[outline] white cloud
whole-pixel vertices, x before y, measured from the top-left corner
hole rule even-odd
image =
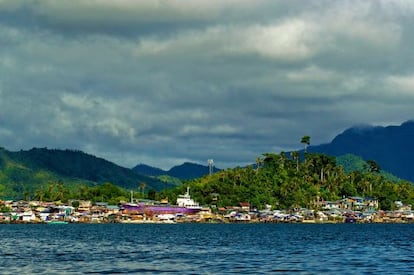
[[[399,76],[392,75],[386,78],[385,82],[394,95],[399,94],[404,94],[410,96],[414,98],[414,74],[411,75]]]
[[[348,91],[362,91],[362,89],[366,87],[366,80],[364,77],[355,75],[355,76],[348,78],[344,79],[342,82],[342,86]]]
[[[269,25],[233,26],[220,26],[207,28],[206,30],[188,31],[166,39],[154,38],[142,39],[138,45],[136,52],[137,56],[144,57],[148,55],[161,55],[178,54],[181,56],[192,58],[206,55],[215,57],[226,56],[249,55],[256,55],[269,59],[292,61],[305,59],[311,57],[316,50],[312,48],[315,38],[315,31],[311,23],[304,22],[299,20],[293,20],[288,22],[282,22]]]
[[[294,19],[286,22],[265,26],[259,25],[255,26],[251,26],[245,30],[242,29],[234,30],[233,35],[237,38],[230,45],[229,50],[231,51],[245,53],[256,53],[266,58],[288,60],[300,60],[308,58],[314,54],[315,50],[313,46],[315,37],[314,36],[316,31],[312,23]]]
[[[348,51],[343,47],[349,47],[354,51],[358,51],[358,49],[352,49],[357,46],[362,47],[362,50],[368,53],[367,49],[372,49],[373,51],[384,50],[392,50],[399,45],[401,34],[401,30],[399,26],[391,22],[380,22],[355,21],[348,18],[343,19],[337,19],[331,23],[324,31],[323,35],[327,37],[326,42],[334,42],[334,45],[338,51]],[[330,48],[328,44],[326,48]]]
[[[80,111],[85,110],[90,110],[95,107],[96,107],[96,102],[95,102],[89,98],[89,96],[81,94],[80,95],[65,93],[63,93],[61,97],[62,102],[67,106],[73,108],[74,108]]]
[[[388,15],[388,6],[378,4],[377,1],[314,1],[311,3],[319,3],[313,7],[304,7],[301,13],[297,14],[295,18],[302,21],[306,27],[307,39],[309,47],[313,53],[313,57],[319,62],[323,61],[327,63],[332,62],[334,66],[339,67],[338,62],[342,62],[350,66],[366,66],[375,62],[371,59],[376,59],[380,60],[384,59],[384,55],[393,55],[397,54],[396,50],[401,47],[402,39],[404,32],[404,28],[402,24],[401,14],[396,12],[392,15]]]
[[[116,138],[122,141],[123,140],[134,140],[136,135],[136,132],[134,128],[130,126],[127,122],[114,118],[108,118],[110,119],[105,119],[97,121],[95,125],[93,125],[93,130],[99,135],[108,135],[112,137]]]
[[[315,66],[311,66],[304,69],[297,71],[290,71],[287,73],[287,77],[289,81],[296,82],[304,83],[309,82],[331,82],[337,80],[339,76],[335,72],[319,68],[319,67]]]

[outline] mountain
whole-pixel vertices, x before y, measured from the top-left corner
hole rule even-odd
[[[354,171],[365,172],[368,170],[368,166],[367,161],[363,160],[361,157],[351,154],[345,154],[347,155],[343,155],[336,157],[336,164],[341,165],[346,173],[350,173]],[[399,182],[402,180],[401,179],[390,173],[384,170],[381,170],[380,173],[383,177],[392,182]]]
[[[147,189],[159,190],[173,186],[167,183],[162,182],[154,178],[138,174],[130,169],[119,166],[104,159],[87,154],[81,151],[71,150],[62,150],[42,148],[35,148],[25,151],[12,152],[0,147],[0,193],[2,188],[11,191],[6,194],[17,195],[24,190],[33,191],[38,188],[43,184],[58,181],[67,184],[80,183],[90,185],[94,185],[106,182],[109,182],[127,189],[137,189],[140,183],[145,182]]]
[[[159,176],[168,174],[167,173],[167,172],[159,168],[154,167],[144,164],[140,164],[131,169],[138,173],[144,175],[156,177]]]
[[[414,182],[414,162],[412,161],[414,154],[413,139],[414,141],[414,121],[407,121],[398,126],[360,126],[349,128],[334,138],[331,143],[308,147],[308,152],[317,152],[335,156],[339,156],[347,154],[351,154],[359,156],[366,160],[373,160],[380,165],[381,169],[385,170],[400,178]]]
[[[138,173],[144,175],[156,177],[160,176],[165,175],[182,180],[189,180],[202,177],[209,174],[209,167],[203,165],[187,162],[180,165],[172,167],[171,169],[167,171],[157,168],[149,166],[144,164],[140,164],[134,167],[133,170]],[[214,167],[213,170],[215,172],[220,171],[220,169]]]
[[[168,175],[178,178],[182,180],[186,180],[198,178],[202,177],[209,174],[209,167],[207,166],[202,165],[188,162],[186,162],[181,165],[175,166],[171,168],[168,172]],[[216,172],[221,170],[213,167],[213,172]]]

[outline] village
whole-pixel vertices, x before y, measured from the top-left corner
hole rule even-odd
[[[410,205],[406,205],[399,201],[394,202],[395,210],[391,211],[378,210],[378,201],[373,198],[348,197],[335,201],[317,201],[316,209],[298,208],[286,210],[273,209],[271,205],[267,205],[264,209],[253,209],[248,202],[241,202],[238,206],[218,207],[201,207],[196,211],[189,213],[182,213],[170,211],[155,211],[144,208],[140,210],[130,209],[121,205],[110,205],[105,202],[96,202],[77,200],[68,201],[68,203],[56,202],[0,200],[0,223],[32,223],[55,224],[80,223],[164,223],[410,223],[414,222],[414,214]],[[159,202],[145,200],[145,202],[138,202],[144,205],[159,206]]]

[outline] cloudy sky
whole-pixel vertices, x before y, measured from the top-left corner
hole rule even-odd
[[[0,0],[0,145],[11,151],[39,147],[82,150],[130,168],[140,163],[166,168],[189,161],[207,164],[207,159],[213,158],[217,167],[223,168],[251,163],[263,153],[302,148],[301,137],[309,134],[313,145],[329,142],[343,130],[357,124],[396,125],[413,118],[414,92],[414,1],[404,0],[319,1],[237,0]]]

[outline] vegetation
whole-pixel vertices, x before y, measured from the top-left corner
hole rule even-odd
[[[60,183],[50,183],[35,191],[33,199],[43,201],[60,201],[65,203],[70,199],[78,201],[79,200],[90,200],[94,202],[106,202],[117,205],[121,201],[128,201],[130,195],[128,191],[122,188],[111,183],[105,183],[98,185],[92,187],[84,185],[80,185],[75,188],[67,188],[64,184]],[[143,198],[142,192],[134,192],[134,196],[138,198]]]
[[[0,197],[5,197],[51,201],[85,200],[104,201],[114,204],[129,200],[131,189],[135,198],[163,199],[168,198],[171,204],[175,202],[178,194],[184,194],[188,185],[191,189],[191,195],[202,204],[223,207],[248,202],[254,207],[260,209],[268,205],[281,209],[301,207],[315,208],[319,200],[338,200],[345,196],[375,197],[379,200],[381,209],[393,209],[395,200],[399,200],[406,204],[414,204],[414,186],[409,182],[400,180],[381,171],[380,165],[373,160],[365,161],[356,156],[346,155],[338,158],[318,153],[305,153],[301,158],[298,152],[284,153],[266,153],[256,158],[255,163],[251,166],[217,171],[216,173],[192,180],[181,181],[175,178],[174,184],[163,184],[176,187],[165,189],[155,188],[152,182],[171,182],[173,178],[162,176],[158,179],[150,177],[133,176],[122,168],[108,162],[80,152],[42,149],[35,149],[13,153],[0,148]],[[301,141],[305,146],[309,145],[310,138],[305,136]],[[118,184],[123,181],[124,185]]]
[[[379,126],[361,126],[350,128],[335,137],[330,143],[309,147],[307,152],[317,152],[335,156],[339,156],[350,153],[361,157],[365,160],[374,160],[380,165],[382,169],[387,171],[398,177],[409,181],[414,182],[414,163],[412,162],[413,150],[411,137],[414,137],[414,120],[403,122],[400,126],[389,126],[385,127]]]
[[[161,181],[156,178],[143,176],[136,173],[129,169],[118,166],[110,162],[82,152],[73,150],[54,150],[43,148],[34,148],[28,151],[11,152],[0,147],[0,198],[7,198],[22,199],[33,198],[35,191],[44,190],[48,188],[52,185],[57,186],[64,186],[68,191],[64,195],[73,194],[72,190],[78,189],[82,186],[90,188],[109,182],[115,184],[120,187],[130,190],[134,190],[138,188],[139,183],[145,182],[147,188],[158,190],[174,186],[176,185]]]
[[[145,182],[150,186],[157,190],[170,187],[169,185],[154,178],[148,177],[135,173],[130,169],[119,166],[104,159],[75,150],[63,150],[40,148],[34,148],[28,151],[10,152],[7,154],[15,161],[33,169],[45,169],[61,176],[72,178],[76,178],[98,183],[108,182],[112,182],[124,188],[135,188],[137,182]]]
[[[372,160],[364,161],[361,157],[351,154],[347,154],[336,158],[337,164],[337,165],[341,165],[346,173],[350,173],[354,171],[364,172],[368,172],[373,167],[378,166],[374,169],[377,170],[374,172],[380,173],[384,178],[386,180],[393,182],[398,182],[402,181],[402,180],[394,175],[380,169],[380,167],[376,162]]]
[[[170,184],[174,186],[178,186],[182,184],[181,180],[177,178],[167,175],[162,175],[155,177],[162,182],[164,182]]]
[[[314,153],[306,153],[305,158],[301,160],[295,152],[288,156],[283,152],[279,153],[267,153],[256,159],[256,170],[252,167],[230,169],[218,172],[212,175],[186,182],[175,189],[165,190],[156,195],[158,199],[169,197],[170,201],[174,201],[178,194],[184,193],[187,186],[191,188],[191,195],[202,204],[223,207],[231,205],[237,205],[241,202],[248,202],[254,207],[261,209],[267,204],[277,208],[284,209],[299,207],[315,208],[318,200],[338,200],[345,196],[373,197],[378,199],[381,209],[393,209],[395,200],[400,200],[408,204],[414,204],[414,187],[410,182],[402,181],[396,182],[388,179],[379,171],[379,165],[372,161],[364,162],[362,169],[346,172],[342,165],[338,165],[335,157]]]
[[[301,140],[301,143],[304,144],[305,148],[304,146],[304,152],[307,153],[307,148],[310,144],[310,136],[303,136]]]

